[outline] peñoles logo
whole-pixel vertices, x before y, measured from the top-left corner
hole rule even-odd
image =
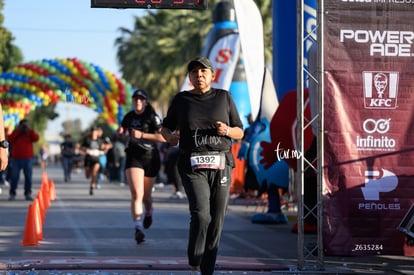
[[[365,171],[365,186],[361,188],[365,201],[372,201],[370,202],[360,202],[357,207],[361,210],[400,210],[401,207],[399,203],[379,203],[380,197],[380,193],[391,192],[397,188],[398,184],[398,177],[392,172],[385,169],[380,169],[383,171],[373,170]]]

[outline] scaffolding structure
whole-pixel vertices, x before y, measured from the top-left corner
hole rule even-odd
[[[324,270],[323,243],[322,235],[323,221],[322,189],[323,183],[323,134],[324,130],[323,119],[323,49],[323,0],[317,0],[316,26],[310,31],[306,31],[304,20],[305,5],[303,0],[297,0],[297,106],[297,138],[298,150],[303,153],[298,159],[296,176],[298,203],[298,232],[297,253],[298,257],[297,268],[302,271],[309,270]],[[305,205],[304,200],[304,176],[308,169],[312,169],[317,176],[317,201],[316,205]],[[314,160],[305,158],[304,133],[311,126],[317,142],[316,156]],[[308,215],[313,215],[317,220],[317,234],[311,236],[304,233],[304,221]],[[314,95],[315,104],[310,118],[305,117],[305,87],[309,87],[309,98]],[[316,48],[313,52],[315,63],[305,64],[305,52],[309,50],[309,44]]]

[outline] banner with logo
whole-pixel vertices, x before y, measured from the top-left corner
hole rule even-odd
[[[414,211],[409,209],[414,205],[414,24],[414,1],[370,1],[324,0],[324,68],[325,72],[324,109],[325,140],[324,165],[324,226],[323,231],[324,247],[326,255],[376,255],[381,254],[414,256]]]

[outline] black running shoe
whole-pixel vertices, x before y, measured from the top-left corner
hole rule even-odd
[[[145,241],[145,237],[144,233],[140,230],[141,229],[135,228],[135,239],[137,243],[138,244],[139,244]]]
[[[148,229],[152,224],[152,215],[145,215],[143,222],[143,225],[144,229]]]

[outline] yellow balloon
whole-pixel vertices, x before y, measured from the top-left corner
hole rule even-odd
[[[46,97],[43,102],[44,107],[45,106],[48,106],[50,103],[51,102],[50,97]]]
[[[111,91],[115,92],[113,93],[118,92],[118,89],[116,88],[118,88],[115,82],[111,82],[109,83]]]
[[[112,112],[115,112],[113,111],[117,110],[117,106],[118,106],[117,102],[114,100],[110,100],[110,103]]]
[[[105,112],[101,114],[101,116],[104,120],[108,120],[109,118],[109,117],[108,113]]]

